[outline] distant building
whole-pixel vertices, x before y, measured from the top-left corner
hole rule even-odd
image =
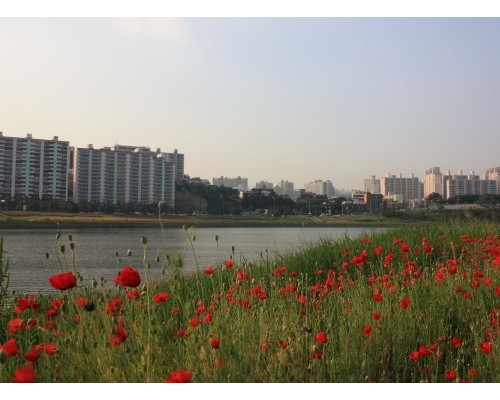
[[[216,186],[222,187],[222,186],[240,190],[241,191],[247,191],[248,189],[248,179],[246,178],[242,178],[239,176],[236,178],[229,178],[221,176],[220,178],[213,178],[213,185]]]
[[[275,191],[278,195],[283,196],[287,196],[291,199],[297,199],[299,196],[299,192],[294,190],[294,183],[292,182],[282,180],[275,186]]]
[[[371,179],[365,179],[364,190],[372,194],[381,194],[380,181],[380,179],[376,179],[375,175],[372,175]]]
[[[381,194],[373,194],[369,192],[365,192],[364,197],[364,201],[367,207],[367,211],[371,213],[381,211],[383,207],[384,196]]]
[[[260,189],[269,190],[273,189],[273,183],[272,183],[265,181],[259,181],[261,182],[257,182],[255,186],[256,189]]]
[[[175,149],[173,153],[162,153],[166,160],[167,161],[173,163],[174,167],[174,172],[175,180],[183,180],[185,176],[184,175],[184,154],[178,153],[178,149]],[[160,153],[160,149],[157,149],[157,153]]]
[[[91,203],[128,204],[128,203],[149,204],[161,201],[170,207],[175,207],[175,165],[166,153],[161,153],[159,148],[155,153],[146,147],[141,147],[117,145],[95,150],[91,144],[86,148],[79,148],[75,150],[74,198],[75,202],[84,201]]]
[[[496,167],[490,168],[486,170],[485,179],[487,180],[491,180],[496,181],[496,194],[500,194],[500,167],[498,166]]]
[[[29,132],[25,138],[11,137],[4,136],[0,131],[0,195],[11,197],[36,197],[40,199],[47,197],[58,200],[68,200],[68,186],[69,154],[70,150],[69,142],[59,140],[58,136],[54,136],[52,140],[34,139]]]
[[[332,182],[328,180],[326,181],[318,180],[314,180],[316,181],[309,182],[304,185],[305,191],[313,193],[317,195],[321,195],[329,197],[334,195],[335,192],[334,189]]]
[[[460,170],[457,174],[451,175],[447,170],[447,174],[443,177],[445,198],[446,199],[462,195],[472,195],[493,194],[497,194],[497,181],[490,179],[482,179],[471,170],[468,175],[464,175]],[[491,173],[487,176],[493,176]]]
[[[398,176],[392,175],[388,172],[385,176],[380,179],[381,193],[382,194],[387,197],[391,197],[394,199],[401,199],[402,204],[407,204],[410,200],[421,199],[423,198],[423,183],[419,181],[419,179],[412,174],[410,178],[402,177],[402,173]]]
[[[365,202],[365,196],[366,192],[358,190],[354,190],[351,194],[351,199],[354,205],[355,204],[364,204]]]
[[[445,197],[444,189],[445,190],[443,178],[443,174],[441,172],[439,167],[433,167],[426,170],[423,183],[424,187],[424,198],[427,198],[430,194],[435,193],[439,193],[437,194],[441,195],[444,199]]]

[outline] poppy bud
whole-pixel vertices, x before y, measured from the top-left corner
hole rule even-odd
[[[49,253],[45,253],[46,260],[47,259],[49,259]]]
[[[216,242],[218,242],[218,238],[219,239],[217,234],[216,236],[215,234],[214,238]]]
[[[70,243],[70,249],[73,250],[74,250],[74,247],[75,249],[74,243]]]
[[[64,255],[65,251],[65,246],[63,245],[61,245],[60,249],[61,253],[63,253]]]
[[[57,241],[60,237],[61,236],[60,233],[57,233],[56,235],[56,239]]]
[[[130,248],[127,252],[127,256],[131,257],[132,255],[132,251]]]
[[[0,349],[0,364],[4,364],[7,360],[8,356],[5,350],[4,349]]]
[[[147,244],[147,238],[143,236],[142,238],[141,236],[141,243],[143,244]]]
[[[72,242],[72,236],[70,233],[68,236],[70,242]]]

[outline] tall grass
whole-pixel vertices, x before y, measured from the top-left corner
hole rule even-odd
[[[497,224],[453,224],[421,225],[396,229],[357,238],[346,237],[335,241],[325,239],[302,250],[254,263],[243,261],[225,260],[214,262],[212,274],[205,265],[193,276],[183,275],[170,259],[164,262],[174,272],[161,279],[149,279],[148,268],[162,268],[156,263],[149,264],[145,239],[141,286],[134,288],[119,287],[75,288],[30,300],[40,306],[18,307],[27,301],[17,298],[18,306],[0,315],[0,345],[14,337],[19,347],[19,353],[5,358],[0,367],[0,381],[10,381],[18,368],[28,363],[23,356],[39,344],[54,344],[57,349],[52,355],[42,346],[39,359],[33,363],[37,382],[162,382],[177,371],[188,371],[191,382],[496,382],[500,380],[498,331],[500,284],[500,238]],[[118,343],[112,341],[120,326],[128,336]],[[23,320],[23,327],[14,332],[11,321]],[[194,233],[190,243],[196,252]],[[166,301],[156,302],[162,292]]]

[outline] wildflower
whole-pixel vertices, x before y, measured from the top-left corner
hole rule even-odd
[[[412,351],[409,356],[410,359],[414,360],[418,360],[420,358],[420,354],[419,351]]]
[[[35,373],[34,369],[33,364],[30,363],[25,366],[17,368],[12,378],[12,382],[17,383],[35,383]]]
[[[31,295],[17,299],[19,300],[16,301],[16,305],[14,309],[14,313],[19,314],[26,310],[26,309],[35,310],[35,311],[39,309],[40,305],[37,301],[35,296]]]
[[[200,321],[198,317],[196,317],[192,318],[189,322],[189,325],[194,328],[198,326],[200,323]]]
[[[114,279],[114,283],[118,286],[131,287],[133,288],[138,286],[141,281],[140,275],[137,269],[135,269],[129,266],[126,266],[119,271],[117,275]]]
[[[480,347],[483,354],[487,354],[491,353],[492,349],[492,345],[491,342],[489,342],[485,341],[485,342],[480,343]]]
[[[281,266],[279,267],[270,274],[273,276],[277,276],[282,275],[286,272],[286,268],[285,266]]]
[[[326,333],[322,331],[319,331],[315,336],[316,341],[321,344],[325,344],[329,341],[328,340]]]
[[[284,341],[279,341],[279,347],[285,349],[288,347],[288,342]]]
[[[162,292],[164,293],[160,293],[154,294],[153,298],[153,302],[156,303],[163,303],[167,302],[169,297],[169,293],[167,292]]]
[[[40,352],[35,348],[33,348],[29,350],[24,357],[25,360],[31,362],[37,362],[40,356]]]
[[[46,355],[50,356],[54,354],[58,349],[58,346],[50,343],[43,346],[43,349]]]
[[[468,372],[469,377],[476,377],[477,375],[477,369],[475,368],[470,368]]]
[[[191,383],[192,374],[191,371],[187,370],[178,370],[170,372],[170,376],[163,381],[166,383]]]
[[[375,302],[382,302],[383,298],[382,293],[379,291],[375,291],[377,292],[374,292],[372,297]]]
[[[116,325],[114,331],[116,333],[112,333],[110,337],[109,341],[113,346],[117,346],[127,339],[129,335],[128,336],[128,332],[124,329],[122,325]]]
[[[11,338],[2,345],[0,345],[0,352],[2,349],[6,353],[8,357],[16,356],[19,352],[19,348],[18,346],[15,338]]]
[[[138,289],[134,288],[134,289],[127,291],[126,296],[128,300],[139,299],[141,296],[141,294]]]
[[[209,341],[210,345],[212,349],[219,349],[220,343],[220,339],[217,337],[213,337],[215,338],[210,338]]]
[[[208,324],[212,322],[212,314],[210,313],[208,313],[204,316],[203,321],[206,324]]]
[[[173,335],[177,337],[185,337],[189,335],[189,333],[186,329],[180,328],[175,330],[174,329]]]
[[[75,275],[70,271],[66,272],[52,275],[49,279],[49,281],[52,287],[59,290],[66,290],[77,286],[77,281]]]
[[[312,352],[310,357],[312,358],[310,359],[321,359],[322,357],[322,351],[319,349],[317,349]]]
[[[263,351],[267,351],[269,347],[268,343],[267,342],[263,342],[261,345],[261,350]]]
[[[400,304],[402,309],[404,310],[408,307],[411,302],[411,301],[408,297],[404,297],[401,301]]]
[[[369,324],[368,324],[363,327],[363,333],[365,337],[369,337],[371,335],[372,329],[371,325]]]
[[[236,272],[236,279],[239,280],[247,280],[249,279],[249,275],[248,272],[242,269],[241,269]]]
[[[379,313],[378,312],[374,312],[373,314],[372,312],[372,319],[375,320],[380,320],[381,317]]]
[[[24,332],[25,330],[25,323],[23,319],[19,318],[14,318],[7,323],[9,329],[7,330],[7,334],[15,334],[19,332]]]
[[[457,337],[454,337],[450,339],[450,343],[451,343],[453,347],[457,348],[461,346],[462,344],[462,343],[461,339]]]
[[[445,371],[445,379],[449,381],[455,380],[457,376],[457,375],[455,370],[449,370]]]
[[[207,275],[210,275],[214,273],[214,268],[211,266],[209,266],[204,269],[204,273]]]
[[[382,247],[380,246],[378,246],[374,248],[374,252],[376,256],[380,256],[382,252]]]
[[[233,267],[234,266],[234,262],[232,260],[228,260],[226,261],[225,261],[224,265],[226,269],[229,269]]]

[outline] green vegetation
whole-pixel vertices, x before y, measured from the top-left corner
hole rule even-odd
[[[144,265],[126,269],[127,259],[117,267],[116,286],[75,287],[71,277],[72,265],[63,266],[65,277],[55,274],[53,286],[63,290],[54,290],[54,296],[15,296],[11,305],[0,316],[0,381],[35,379],[39,382],[160,382],[165,381],[220,382],[494,382],[500,381],[500,369],[496,360],[500,357],[498,300],[500,295],[500,232],[498,223],[473,223],[469,222],[410,225],[359,238],[346,237],[337,241],[324,240],[303,250],[254,263],[234,260],[215,259],[212,266],[204,265],[192,276],[182,275],[182,260],[153,258],[148,254],[147,239],[143,237]],[[166,278],[151,280],[149,270],[165,267]],[[186,229],[192,248],[196,253],[196,242]]]

